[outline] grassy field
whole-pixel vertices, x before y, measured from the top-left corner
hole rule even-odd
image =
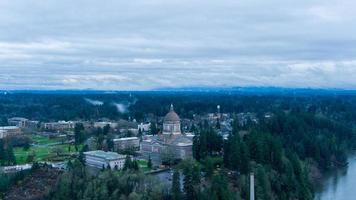
[[[76,152],[75,150],[75,146],[71,144],[61,144],[62,140],[61,138],[50,138],[43,136],[33,135],[31,137],[35,145],[36,146],[31,146],[30,149],[26,150],[20,147],[16,148],[14,148],[14,152],[16,159],[17,164],[25,164],[29,154],[34,154],[35,156],[35,161],[47,161],[54,160],[58,161],[60,160],[67,159],[70,155],[71,154]],[[59,156],[57,154],[58,152]],[[79,149],[81,148],[80,146]]]
[[[138,164],[139,164],[139,168],[144,172],[150,171],[151,169],[150,170],[147,166],[148,161],[144,160],[137,160]]]
[[[64,140],[61,138],[50,138],[45,136],[37,135],[31,135],[30,137],[35,144],[42,145],[49,145],[55,143],[61,142]]]

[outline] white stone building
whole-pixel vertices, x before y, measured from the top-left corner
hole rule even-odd
[[[142,123],[138,125],[138,129],[142,131],[143,132],[148,132],[150,129],[151,123],[145,123],[147,124]]]
[[[115,152],[107,152],[99,150],[95,150],[97,151],[92,151],[84,152],[86,164],[93,167],[100,168],[105,167],[106,169],[109,165],[111,169],[122,169],[124,166],[126,156],[124,155],[119,154]]]

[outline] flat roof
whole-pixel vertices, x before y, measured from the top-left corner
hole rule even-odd
[[[10,130],[19,129],[19,127],[15,126],[0,126],[0,130]]]
[[[121,159],[126,157],[125,155],[119,154],[115,152],[107,152],[100,150],[95,150],[97,151],[92,151],[84,152],[85,155],[88,155],[102,158],[106,159],[111,160]]]
[[[28,120],[28,119],[21,117],[14,117],[9,119],[10,121],[13,120],[17,121],[20,120]]]
[[[138,139],[138,137],[127,137],[123,138],[119,138],[112,140],[115,141],[119,141],[132,140]]]

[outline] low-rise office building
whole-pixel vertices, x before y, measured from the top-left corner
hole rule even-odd
[[[0,138],[4,138],[6,137],[20,135],[21,133],[21,129],[19,127],[15,126],[4,126],[0,127]]]
[[[124,155],[119,154],[115,152],[107,152],[100,150],[95,150],[97,151],[92,151],[84,152],[86,164],[89,166],[95,167],[97,168],[101,168],[110,166],[111,169],[122,169],[124,166],[126,156]]]
[[[61,131],[74,129],[76,123],[72,121],[59,121],[57,122],[53,122],[45,123],[43,124],[43,128],[46,130],[52,130]]]
[[[22,128],[26,127],[26,125],[29,120],[25,118],[19,117],[14,117],[9,119],[8,120],[8,124],[11,126],[16,126]]]
[[[20,117],[15,117],[8,119],[8,124],[11,126],[16,126],[20,128],[29,128],[34,129],[38,128],[39,122],[39,121],[28,120],[28,119]]]
[[[103,128],[108,125],[111,126],[109,127],[114,129],[118,127],[118,123],[114,122],[94,122],[94,128]]]
[[[131,149],[135,150],[139,150],[140,145],[140,141],[138,137],[124,137],[126,138],[121,138],[115,139],[113,140],[114,144],[114,148],[116,151],[119,150]]]

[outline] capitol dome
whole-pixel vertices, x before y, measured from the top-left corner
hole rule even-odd
[[[164,118],[163,123],[163,134],[172,134],[174,135],[181,134],[180,125],[180,119],[176,112],[174,110],[173,105],[171,105],[170,110],[166,115]]]
[[[169,112],[168,112],[164,118],[164,121],[167,122],[180,122],[180,119],[176,112],[174,111],[173,106],[172,104]]]

